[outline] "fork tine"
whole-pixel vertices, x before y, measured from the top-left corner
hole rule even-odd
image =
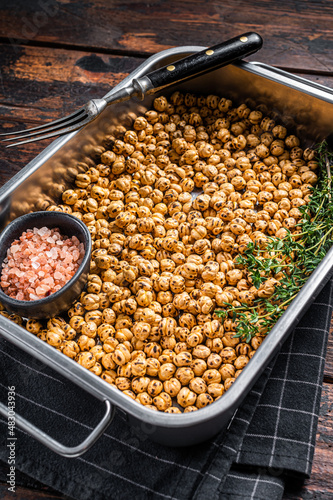
[[[45,124],[27,129],[24,132],[25,134],[39,130],[40,132],[37,133],[42,133],[48,130],[46,129],[53,128],[56,124],[56,128],[64,127],[66,123],[69,119],[73,118],[77,118],[82,114],[80,113],[85,112],[85,108],[82,108],[71,114],[61,118]],[[14,132],[2,133],[1,132],[0,137],[7,136],[17,136],[18,134],[22,134],[22,130]],[[19,137],[13,137],[13,139],[17,139]],[[12,140],[10,139],[4,139],[7,140]]]
[[[59,130],[43,135],[34,136],[30,139],[22,140],[19,141],[5,146],[7,148],[13,147],[19,145],[37,141],[65,134],[73,131],[85,125],[90,119],[91,118],[87,117],[83,120],[82,119],[77,123],[69,126],[64,129],[59,131]],[[12,140],[17,139],[17,137],[11,139]],[[28,138],[32,136],[28,134]]]
[[[44,132],[51,132],[55,131],[55,135],[65,134],[69,131],[74,130],[73,127],[77,124],[77,128],[81,127],[85,120],[84,120],[87,116],[87,114],[81,114],[76,117],[69,120],[67,119],[66,123],[57,125],[49,129],[44,130],[40,130],[34,133],[25,133],[21,135],[4,139],[2,139],[2,142],[5,142],[19,139],[32,138],[36,137],[36,140],[42,139],[45,136],[39,136]],[[52,134],[47,136],[52,137]],[[62,128],[64,130],[58,130]],[[24,141],[27,142],[29,141]],[[21,143],[23,142],[18,142]]]

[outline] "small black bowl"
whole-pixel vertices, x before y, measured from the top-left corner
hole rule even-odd
[[[40,212],[35,212],[24,215],[14,220],[4,229],[0,235],[0,272],[2,272],[2,264],[7,255],[7,251],[13,241],[21,236],[23,232],[29,229],[46,227],[50,229],[55,228],[59,228],[60,233],[69,237],[75,236],[84,244],[85,250],[85,254],[83,260],[74,276],[59,290],[53,293],[46,298],[29,301],[14,299],[5,294],[0,286],[0,301],[9,312],[15,313],[23,317],[38,319],[53,317],[68,309],[81,292],[86,283],[90,267],[91,251],[92,247],[91,236],[89,231],[85,224],[77,218],[71,215],[61,212],[44,211]]]

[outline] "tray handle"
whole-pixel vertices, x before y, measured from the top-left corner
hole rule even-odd
[[[102,419],[87,438],[83,442],[76,446],[72,447],[68,447],[60,443],[47,434],[36,427],[28,421],[16,413],[15,416],[15,425],[43,444],[56,453],[67,458],[74,458],[79,456],[86,452],[98,439],[100,437],[111,422],[114,416],[114,408],[108,400],[105,400],[106,407],[106,411]],[[0,413],[4,418],[8,418],[8,408],[2,403],[0,403]]]

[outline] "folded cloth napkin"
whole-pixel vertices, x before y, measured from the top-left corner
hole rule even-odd
[[[327,341],[332,309],[332,281],[324,289],[285,343],[276,358],[267,368],[236,413],[227,430],[201,445],[184,448],[168,448],[152,442],[143,434],[127,425],[125,413],[118,409],[112,424],[94,446],[82,456],[74,459],[61,458],[17,428],[16,435],[15,465],[18,470],[74,499],[81,500],[176,499],[181,500],[254,499],[275,500],[282,498],[287,476],[293,474],[304,478],[309,476],[313,457]],[[37,426],[68,446],[74,446],[83,440],[102,417],[105,405],[39,362],[2,339],[0,346],[0,395],[2,403],[8,400],[8,386],[15,386],[16,400],[16,411]],[[8,422],[1,418],[0,457],[4,464],[8,463]]]

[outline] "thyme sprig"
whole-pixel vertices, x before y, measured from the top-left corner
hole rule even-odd
[[[244,253],[236,257],[235,262],[236,266],[244,270],[249,281],[260,291],[270,286],[271,293],[265,294],[249,303],[243,303],[237,307],[225,302],[225,308],[215,311],[216,315],[224,319],[231,316],[236,325],[236,335],[244,342],[249,342],[256,335],[266,335],[274,325],[297,294],[333,244],[333,206],[332,199],[333,191],[331,170],[330,166],[333,162],[333,156],[324,140],[317,148],[317,158],[320,168],[319,179],[312,191],[309,203],[298,208],[302,213],[302,217],[296,227],[296,233],[288,232],[286,237],[282,239],[268,237],[268,245],[263,249],[253,242],[249,243]]]

